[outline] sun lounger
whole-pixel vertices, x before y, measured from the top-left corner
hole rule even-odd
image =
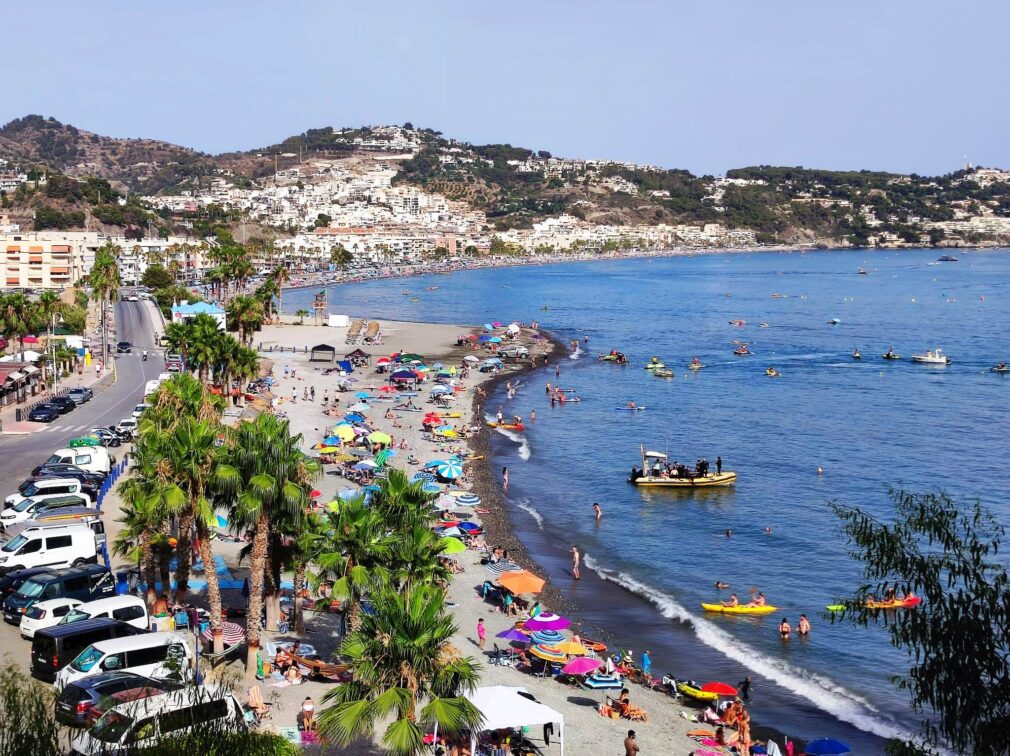
[[[346,344],[353,344],[357,343],[359,337],[364,324],[363,320],[354,320],[348,329],[345,341]]]

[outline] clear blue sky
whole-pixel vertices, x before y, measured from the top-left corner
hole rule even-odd
[[[526,1],[436,0],[432,1],[165,0],[39,0],[4,4],[0,122],[29,113],[45,114],[89,130],[117,136],[160,138],[211,152],[260,147],[312,127],[412,122],[473,143],[506,142],[567,156],[625,159],[713,174],[735,166],[761,164],[942,173],[958,168],[965,154],[976,164],[1010,167],[1010,43],[1010,4],[1002,0],[794,0]]]

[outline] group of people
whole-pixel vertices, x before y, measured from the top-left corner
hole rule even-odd
[[[657,459],[650,469],[647,464],[640,470],[636,465],[631,469],[630,480],[634,481],[642,477],[663,478],[689,478],[704,477],[710,473],[710,464],[707,459],[700,458],[693,469],[684,464],[675,461],[672,463]],[[722,468],[722,460],[720,455],[716,461],[716,474],[721,474]]]
[[[801,614],[797,625],[796,632],[798,636],[805,637],[809,635],[811,627],[808,619],[805,614]],[[792,629],[787,618],[783,617],[779,626],[779,633],[781,638],[785,640],[791,637]]]

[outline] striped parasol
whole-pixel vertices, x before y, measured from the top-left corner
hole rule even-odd
[[[588,688],[601,690],[612,689],[623,689],[624,683],[616,676],[601,674],[595,674],[588,677],[582,684]]]
[[[559,632],[555,630],[540,630],[532,633],[531,638],[534,643],[552,645],[560,643],[564,641],[564,636]]]
[[[438,476],[448,480],[453,480],[462,476],[463,472],[462,463],[457,460],[450,459],[435,468]]]
[[[466,506],[476,506],[480,504],[482,500],[479,496],[471,493],[467,493],[456,497],[459,504]]]
[[[568,659],[565,654],[555,647],[547,644],[536,644],[531,647],[530,653],[535,656],[549,662],[564,662]]]
[[[412,483],[424,480],[425,481],[435,481],[435,475],[429,472],[416,472],[410,479],[411,484]]]
[[[486,569],[493,574],[498,575],[510,571],[521,571],[524,569],[519,565],[511,562],[500,561],[496,563],[491,563],[487,565]]]
[[[244,628],[236,623],[228,622],[222,622],[222,637],[226,645],[232,645],[244,641],[246,633]],[[209,642],[213,639],[213,629],[209,626],[202,632],[202,636]]]

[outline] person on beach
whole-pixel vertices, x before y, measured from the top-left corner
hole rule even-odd
[[[540,615],[542,611],[541,606],[539,600],[532,605],[529,611],[529,615],[531,619],[535,618]]]
[[[624,741],[625,752],[625,756],[635,756],[639,753],[640,749],[636,741],[636,735],[634,730],[629,730],[627,736]]]
[[[811,626],[807,617],[805,614],[801,614],[798,623],[797,631],[798,635],[802,636],[806,636],[809,634]]]
[[[503,424],[504,418],[503,407],[499,406],[496,416],[497,423],[499,426]]]
[[[739,600],[736,594],[732,593],[729,600],[720,602],[725,607],[730,608],[735,607],[739,605]]]
[[[315,400],[316,390],[314,385],[313,384],[310,388],[310,400],[314,402]]]
[[[783,618],[780,624],[779,629],[780,636],[784,640],[789,638],[791,634],[791,627],[788,622],[787,618]]]
[[[594,503],[593,506],[596,522],[602,520],[603,512],[599,504],[599,503]]]
[[[507,491],[509,482],[509,475],[507,467],[503,467],[502,477],[503,479],[503,492]]]
[[[486,638],[486,629],[483,617],[478,619],[477,627],[478,647],[482,650],[484,649]]]
[[[572,556],[572,572],[575,580],[580,580],[580,561],[581,557],[577,547],[573,545],[571,550]]]
[[[293,385],[291,393],[291,402],[296,404],[297,400],[297,387]]]
[[[650,653],[646,648],[642,654],[640,664],[641,671],[646,677],[651,677],[651,658]]]

